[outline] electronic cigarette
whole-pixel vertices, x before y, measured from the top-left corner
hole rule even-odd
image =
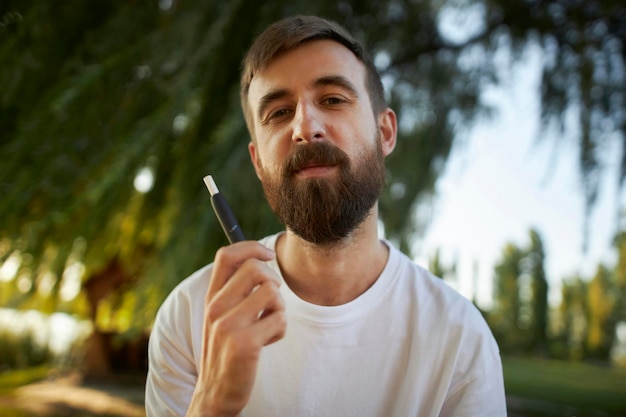
[[[232,211],[223,195],[219,191],[211,175],[208,175],[203,178],[205,184],[208,189],[211,196],[211,203],[222,228],[231,244],[237,242],[245,240],[245,237]]]

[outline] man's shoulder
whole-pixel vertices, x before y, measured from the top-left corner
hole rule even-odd
[[[481,327],[484,325],[482,315],[476,305],[469,299],[454,288],[443,279],[433,274],[426,268],[419,264],[391,245],[391,250],[396,252],[389,258],[396,263],[395,269],[398,276],[396,282],[396,289],[411,297],[415,307],[423,314],[425,309],[430,313],[437,313],[438,318],[456,321],[457,320],[470,321]]]
[[[171,292],[167,298],[176,297],[182,297],[186,298],[203,297],[207,291],[213,265],[213,263],[210,263],[197,270],[180,282]]]
[[[155,329],[160,329],[166,333],[180,331],[186,333],[197,315],[201,316],[204,309],[204,300],[211,274],[212,263],[199,269],[176,285],[172,291],[167,296],[160,306],[157,312],[154,325]]]
[[[429,295],[433,292],[441,293],[453,298],[462,297],[458,292],[445,282],[442,278],[438,277],[432,273],[425,267],[419,264],[397,248],[390,244],[390,256],[389,261],[393,273],[400,277],[399,285],[407,285],[412,287],[421,294]]]

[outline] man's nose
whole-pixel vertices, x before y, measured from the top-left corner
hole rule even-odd
[[[315,105],[308,103],[298,104],[293,120],[292,140],[295,142],[304,142],[308,143],[323,138],[325,134],[324,129],[323,116],[320,111]]]

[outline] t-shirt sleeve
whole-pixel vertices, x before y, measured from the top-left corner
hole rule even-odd
[[[145,403],[146,417],[185,416],[196,384],[198,372],[195,359],[201,346],[203,303],[207,280],[202,270],[171,293],[159,309],[151,332],[148,351],[149,367],[146,382]]]
[[[479,340],[474,346],[474,351],[467,355],[462,384],[458,384],[453,391],[448,394],[442,408],[441,416],[450,417],[505,417],[507,414],[503,378],[502,365],[498,345],[485,324]]]

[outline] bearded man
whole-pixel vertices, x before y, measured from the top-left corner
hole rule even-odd
[[[397,126],[395,113],[386,105],[380,76],[363,47],[338,24],[313,16],[297,16],[276,22],[258,36],[245,57],[241,81],[241,102],[251,139],[248,151],[271,207],[287,229],[259,241],[239,242],[220,249],[211,263],[182,282],[168,297],[157,314],[150,341],[146,401],[147,416],[342,416],[367,417],[506,416],[500,352],[490,331],[477,309],[443,282],[415,264],[379,235],[377,201],[385,181],[384,159],[395,149]]]

